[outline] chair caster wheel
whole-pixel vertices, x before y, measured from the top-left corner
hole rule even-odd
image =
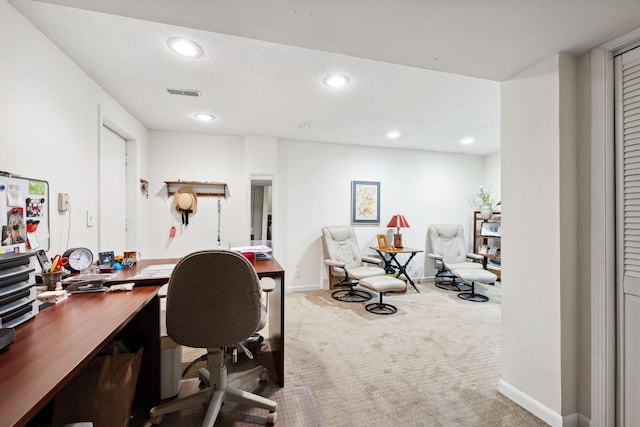
[[[157,425],[161,423],[163,419],[163,415],[157,415],[159,416],[154,416],[150,417],[150,421],[152,425]]]
[[[277,417],[277,412],[273,411],[275,412],[270,412],[267,416],[267,424],[268,424],[272,425],[276,423]]]

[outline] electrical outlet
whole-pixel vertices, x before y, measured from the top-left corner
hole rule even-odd
[[[301,276],[301,272],[300,269],[296,269],[295,273],[295,277],[298,278],[302,277]]]
[[[62,212],[66,212],[69,208],[69,195],[66,193],[58,193],[58,211]]]

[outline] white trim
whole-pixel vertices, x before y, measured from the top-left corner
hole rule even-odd
[[[323,290],[322,286],[317,284],[315,285],[311,285],[299,286],[291,287],[289,286],[285,287],[285,292],[297,292],[310,291]]]
[[[508,398],[516,403],[542,420],[554,427],[563,427],[563,417],[559,414],[538,401],[532,398],[528,395],[504,381],[500,378],[498,386],[498,391]],[[577,427],[577,424],[566,424],[566,427]]]
[[[598,426],[614,426],[616,418],[615,382],[616,374],[615,359],[616,355],[615,338],[616,328],[615,295],[615,200],[614,183],[614,114],[613,59],[614,52],[627,48],[640,41],[640,28],[598,47],[591,51],[591,249],[591,424]]]

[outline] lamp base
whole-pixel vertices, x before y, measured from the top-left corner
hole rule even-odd
[[[393,246],[397,248],[401,248],[403,247],[402,240],[402,235],[400,234],[394,234],[393,237]]]

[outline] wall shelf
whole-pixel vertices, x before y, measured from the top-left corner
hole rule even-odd
[[[200,197],[222,197],[226,198],[230,197],[228,186],[226,183],[201,181],[181,181],[164,181],[167,189],[168,195],[173,195],[180,187],[189,187]]]

